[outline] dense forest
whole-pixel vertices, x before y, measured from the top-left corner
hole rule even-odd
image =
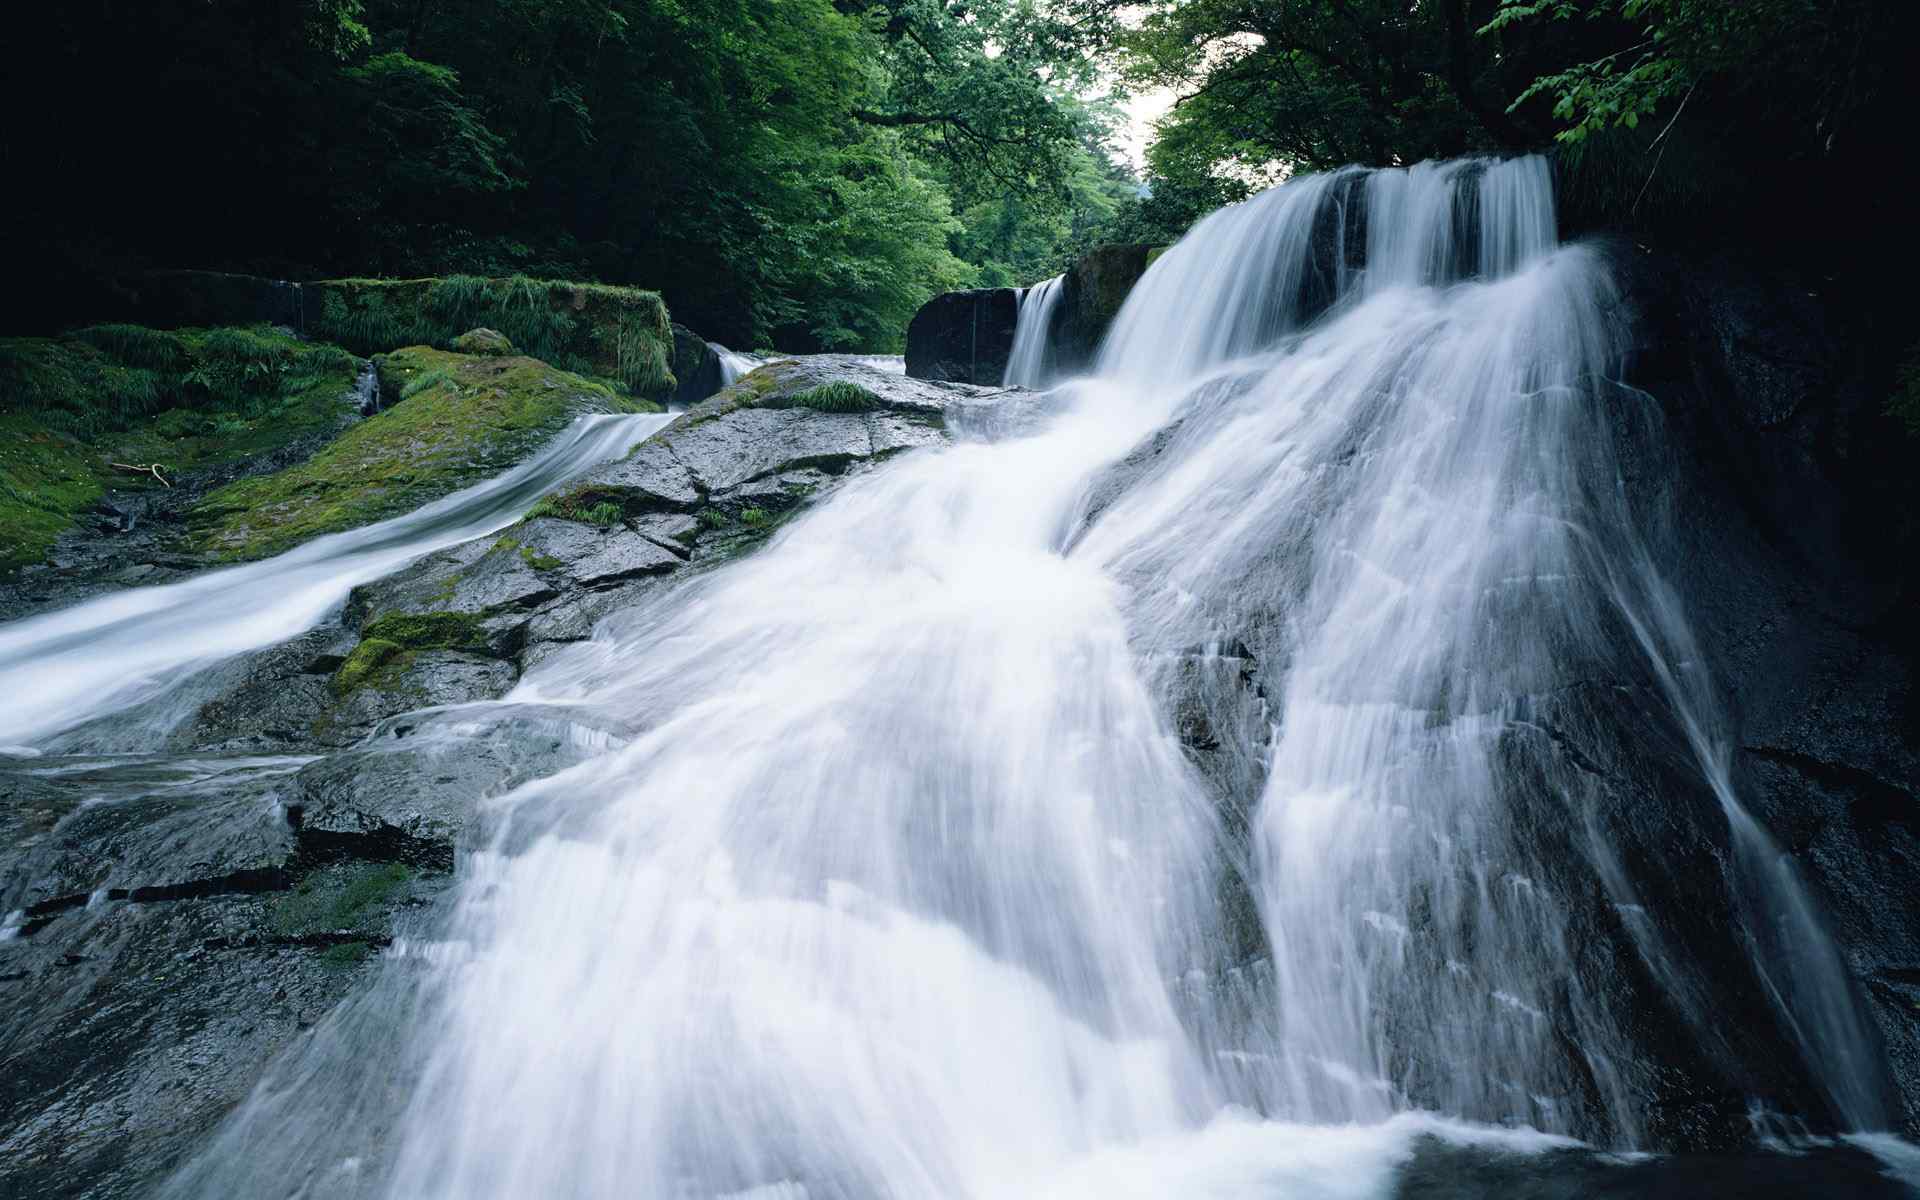
[[[1822,264],[1885,263],[1885,238],[1904,222],[1898,147],[1916,86],[1906,62],[1916,6],[1884,0],[974,0],[77,0],[15,13],[7,111],[46,117],[8,122],[4,143],[14,244],[35,287],[13,292],[15,329],[90,317],[114,279],[144,267],[209,267],[287,277],[522,273],[657,287],[677,318],[736,346],[893,349],[915,307],[938,290],[1036,281],[1097,241],[1167,242],[1203,213],[1288,173],[1354,162],[1381,165],[1470,152],[1556,146],[1566,221],[1660,237],[1776,240]],[[1138,177],[1116,142],[1126,96],[1151,89],[1173,96]]]

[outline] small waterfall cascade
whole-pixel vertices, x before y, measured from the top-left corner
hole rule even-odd
[[[388,521],[320,538],[271,559],[198,575],[180,583],[124,590],[0,627],[0,747],[19,750],[96,719],[143,705],[138,729],[119,729],[118,737],[137,736],[149,745],[190,712],[196,700],[190,681],[198,671],[237,654],[273,645],[315,626],[356,587],[435,550],[490,533],[517,520],[538,497],[573,475],[623,454],[672,418],[662,415],[580,417],[539,454],[511,471]],[[149,703],[173,695],[179,703]]]
[[[1053,378],[1053,359],[1050,334],[1065,278],[1060,274],[1022,291],[1019,298],[1015,336],[1003,379],[1005,385],[1038,388],[1046,386]]]
[[[1617,382],[1629,334],[1602,256],[1557,242],[1547,165],[1532,158],[1302,177],[1207,219],[1152,265],[1117,319],[1094,372],[1040,398],[1039,419],[991,423],[847,481],[750,557],[652,595],[530,671],[507,701],[578,706],[644,731],[631,742],[492,803],[451,911],[389,951],[375,989],[332,1015],[280,1065],[164,1195],[832,1199],[1387,1197],[1418,1142],[1513,1156],[1575,1146],[1650,1147],[1667,1074],[1855,1129],[1885,1129],[1883,1070],[1809,899],[1736,794],[1724,717],[1680,600],[1660,573],[1663,493],[1626,486],[1624,456],[1660,456],[1658,406]]]
[[[720,361],[721,387],[729,386],[743,376],[769,360],[765,357],[731,350],[717,343],[709,342],[709,347]]]

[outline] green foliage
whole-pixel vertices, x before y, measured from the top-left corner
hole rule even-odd
[[[829,413],[861,413],[873,411],[883,406],[880,400],[869,390],[857,384],[841,381],[819,386],[796,393],[788,399],[787,404]]]
[[[496,332],[521,353],[578,373],[617,379],[637,396],[659,399],[669,395],[676,384],[669,365],[673,341],[666,307],[656,291],[517,276],[500,279],[456,275],[433,280],[336,280],[307,285],[320,299],[319,316],[313,323],[314,332],[370,355],[408,345],[453,346],[480,327]]]
[[[189,356],[187,348],[179,335],[142,326],[126,324],[104,324],[75,330],[71,336],[94,347],[111,359],[127,367],[150,369],[165,372],[183,371]]]
[[[623,521],[625,516],[624,506],[615,500],[607,499],[591,491],[552,494],[541,498],[527,514],[527,520],[544,517],[566,520],[608,528]]]
[[[1121,183],[1100,143],[1099,121],[1073,99],[1093,84],[1092,67],[1051,2],[977,0],[965,5],[913,0],[580,0],[557,6],[493,0],[451,6],[401,0],[147,0],[103,21],[83,6],[38,5],[14,17],[15,41],[36,47],[4,81],[10,110],[23,111],[86,80],[90,104],[17,132],[9,158],[63,169],[22,173],[12,199],[33,218],[35,266],[77,296],[127,259],[306,279],[348,274],[636,281],[661,288],[686,323],[731,345],[895,350],[907,318],[929,295],[983,278],[1030,282],[1068,258],[1063,246],[1120,198]],[[384,296],[308,295],[305,319],[362,354],[422,343],[443,346],[460,332]],[[655,393],[671,375],[670,351],[629,329],[579,314],[608,362],[602,373]],[[535,337],[499,325],[525,353],[576,366],[539,348],[584,339],[559,308],[533,306],[524,316],[552,327]]]

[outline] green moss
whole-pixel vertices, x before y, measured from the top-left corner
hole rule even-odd
[[[457,384],[451,372],[443,369],[435,369],[421,373],[410,379],[401,388],[401,400],[410,399],[421,392],[443,385],[448,385],[457,388]]]
[[[741,524],[751,529],[757,529],[769,525],[774,518],[764,510],[756,507],[750,507],[742,511],[739,515],[739,520]]]
[[[614,379],[637,396],[664,400],[676,386],[671,368],[672,336],[666,308],[657,293],[639,289],[515,276],[507,279],[455,276],[438,279],[396,280],[346,279],[305,285],[319,301],[315,333],[369,355],[415,344],[445,347],[479,326],[498,333],[524,353],[574,372]]]
[[[415,346],[383,357],[382,376],[406,396],[399,403],[358,424],[308,462],[273,475],[238,481],[207,496],[191,515],[194,542],[230,560],[274,554],[319,535],[361,525],[404,512],[497,473],[524,459],[580,412],[643,411],[648,405],[622,396],[609,387],[525,357],[470,357]]]
[[[402,864],[353,862],[310,872],[290,891],[275,898],[269,910],[269,923],[278,936],[293,938],[340,932],[378,932],[398,892],[412,879],[412,871]]]
[[[266,328],[159,331],[128,325],[102,325],[76,331],[65,338],[0,339],[0,571],[41,560],[75,517],[108,489],[160,489],[157,479],[112,468],[111,463],[162,464],[165,476],[250,459],[340,424],[358,361],[336,347],[312,346]]]
[[[553,556],[537,554],[532,547],[522,546],[519,551],[521,559],[534,570],[545,571],[557,569],[564,565],[563,560]]]
[[[0,416],[0,572],[42,559],[60,534],[71,526],[74,515],[98,499],[103,489],[97,464],[85,445],[73,436],[40,428],[30,419],[11,414]]]
[[[404,653],[404,648],[395,642],[369,637],[361,641],[336,671],[332,681],[333,690],[337,695],[345,696],[364,685],[379,671]]]
[[[370,622],[363,630],[363,638],[391,643],[409,650],[452,649],[482,651],[487,647],[487,636],[480,626],[481,618],[476,614],[447,612],[388,613]]]

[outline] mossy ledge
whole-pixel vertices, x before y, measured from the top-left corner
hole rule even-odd
[[[614,379],[638,397],[665,402],[677,385],[672,369],[673,339],[667,310],[658,292],[601,284],[513,277],[451,276],[409,280],[347,279],[313,282],[302,286],[308,333],[369,355],[415,344],[446,348],[477,327],[499,334],[521,353],[576,373]]]
[[[581,413],[649,411],[656,406],[624,396],[611,387],[523,356],[476,357],[414,346],[380,358],[383,387],[409,394],[396,405],[358,424],[308,462],[271,475],[239,481],[210,494],[192,511],[190,529],[195,545],[229,561],[269,556],[325,533],[356,527],[410,510],[515,465]]]

